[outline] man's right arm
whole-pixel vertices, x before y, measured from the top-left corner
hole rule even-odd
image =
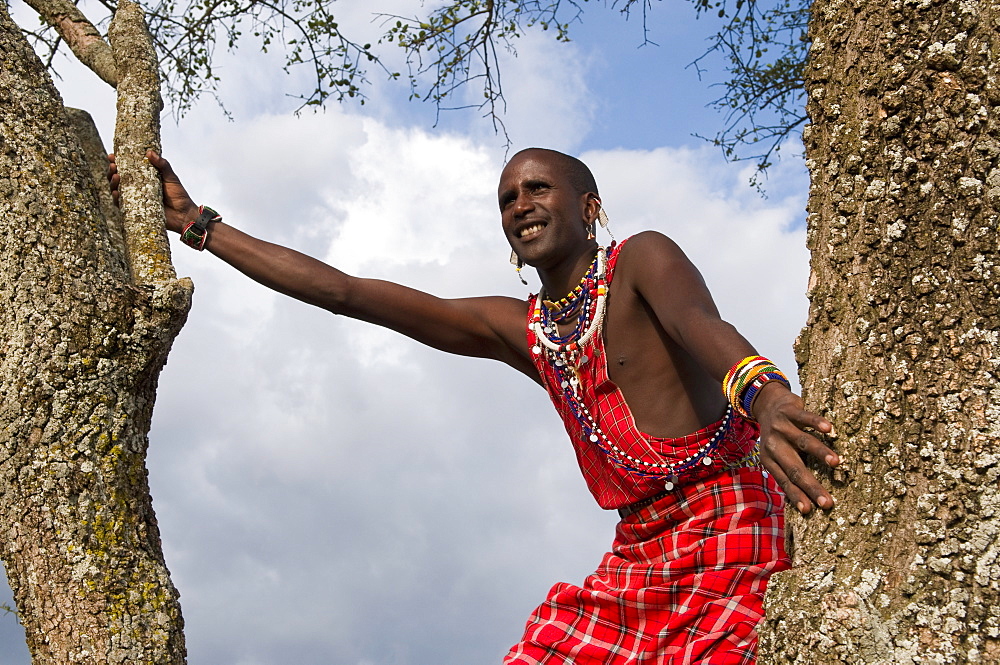
[[[258,239],[220,221],[209,224],[205,248],[254,280],[281,293],[330,311],[392,329],[430,346],[451,353],[501,360],[537,380],[537,374],[528,356],[525,335],[526,303],[513,298],[491,297],[444,299],[391,282],[354,277],[300,252]],[[160,172],[164,190],[164,209],[167,229],[180,233],[185,224],[198,217],[198,209],[165,159],[150,150],[146,158]],[[109,174],[113,195],[117,201],[119,180],[113,155]]]

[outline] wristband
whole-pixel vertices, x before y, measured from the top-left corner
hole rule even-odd
[[[762,356],[748,356],[734,365],[725,376],[722,387],[724,394],[734,410],[741,415],[752,420],[751,409],[756,395],[767,382],[778,381],[790,388],[787,378],[771,361]]]
[[[763,386],[772,381],[777,381],[781,383],[790,390],[791,386],[784,374],[779,371],[765,373],[754,380],[747,388],[743,394],[741,404],[744,411],[752,418],[752,407],[757,395]]]
[[[214,210],[207,206],[199,206],[199,216],[194,220],[185,225],[180,236],[181,241],[191,247],[199,251],[203,250],[208,236],[208,223],[215,221],[221,221],[221,215]]]

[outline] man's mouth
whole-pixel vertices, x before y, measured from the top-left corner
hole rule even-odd
[[[518,233],[518,237],[522,239],[535,234],[541,231],[545,226],[544,224],[540,223],[534,223],[522,229]]]

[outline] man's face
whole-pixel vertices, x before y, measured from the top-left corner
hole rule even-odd
[[[498,192],[503,230],[511,246],[526,264],[536,267],[546,267],[569,256],[574,256],[588,246],[586,213],[588,196],[575,188],[557,156],[541,151],[526,151],[515,156],[502,172]]]

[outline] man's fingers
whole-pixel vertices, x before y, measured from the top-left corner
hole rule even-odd
[[[796,436],[786,438],[785,442],[774,443],[774,438],[770,437],[761,444],[767,446],[770,463],[768,467],[776,477],[789,498],[803,513],[807,513],[809,508],[814,504],[824,509],[830,509],[835,505],[832,497],[806,466],[797,452],[800,450],[820,459],[828,459],[836,454],[813,437],[798,430]],[[807,510],[802,511],[802,503],[806,506]]]
[[[817,438],[804,430],[811,430],[832,437],[836,436],[832,423],[828,420],[814,413],[800,409],[786,416],[791,426],[779,427],[780,431],[798,450],[824,462],[828,466],[837,466],[840,462],[840,458],[837,453]]]
[[[120,203],[120,177],[113,162],[110,167],[108,176],[110,192],[114,203],[117,207]]]
[[[812,509],[812,503],[808,496],[803,492],[789,479],[780,466],[772,462],[765,462],[765,467],[781,488],[789,503],[795,506],[798,511],[803,514],[808,514]]]
[[[828,466],[832,467],[838,465],[840,461],[839,455],[833,450],[818,439],[805,431],[800,430],[796,430],[790,439],[797,450],[825,463]]]
[[[162,180],[166,182],[180,183],[180,180],[174,172],[169,162],[153,150],[146,151],[146,159],[160,172]]]
[[[833,424],[828,419],[806,410],[800,409],[798,413],[791,417],[792,422],[800,427],[807,427],[831,436],[836,437]]]

